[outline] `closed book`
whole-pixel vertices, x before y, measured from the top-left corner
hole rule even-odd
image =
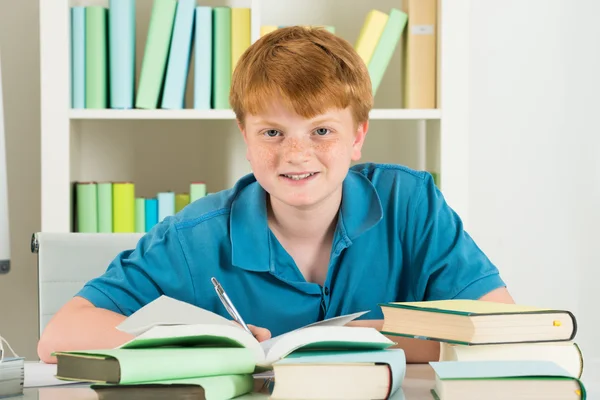
[[[4,353],[4,357],[0,363],[0,398],[19,396],[23,394],[24,383],[25,375],[24,368],[25,359],[21,357],[8,357]],[[2,354],[0,350],[0,358]]]
[[[231,8],[231,69],[232,75],[238,61],[247,48],[251,45],[251,10],[248,8]]]
[[[202,6],[195,9],[195,27],[194,50],[195,54],[194,67],[194,109],[200,109],[205,110],[211,108],[212,78],[212,41],[213,43],[212,11],[211,7]]]
[[[132,109],[134,104],[135,78],[136,32],[136,0],[110,0],[109,7],[109,49],[110,79],[110,108],[117,109]]]
[[[388,15],[378,10],[373,9],[369,12],[366,17],[354,47],[356,51],[366,65],[368,65],[370,61],[388,20]]]
[[[161,222],[167,217],[174,215],[175,211],[175,196],[174,192],[162,192],[157,194],[158,202],[158,221]]]
[[[278,26],[274,25],[265,25],[260,27],[260,37],[261,37],[272,32],[273,32],[278,29]]]
[[[85,38],[86,42],[85,48],[86,52],[86,58],[85,63],[86,69],[85,73],[86,83],[86,108],[93,109],[105,109],[108,105],[107,90],[108,92],[108,66],[107,62],[108,50],[107,25],[107,9],[99,6],[89,6],[85,8],[86,30]]]
[[[187,206],[190,202],[190,194],[188,193],[179,193],[181,194],[176,194],[175,199],[175,213],[177,213]]]
[[[404,107],[411,109],[427,109],[436,108],[436,103],[437,23],[437,0],[403,0],[403,10],[408,16],[407,30],[405,36],[403,60],[404,64],[403,75]]]
[[[470,345],[564,341],[570,341],[575,337],[577,326],[575,317],[570,311],[549,309],[523,305],[499,303],[479,300],[440,300],[434,301],[387,303],[380,304],[384,317],[382,332],[386,334],[433,340],[452,343]]]
[[[97,184],[94,182],[78,182],[76,185],[76,208],[77,232],[86,233],[98,233],[98,217],[97,194]]]
[[[429,362],[436,374],[435,383],[432,393],[435,399],[446,400],[511,399],[509,400],[541,399],[586,400],[586,392],[584,384],[577,378],[570,376],[569,373],[551,361],[446,361],[444,362]]]
[[[86,56],[85,47],[86,38],[85,17],[85,7],[72,7],[71,10],[71,83],[71,108],[81,109],[85,108],[85,60]]]
[[[407,19],[407,14],[393,7],[390,11],[386,24],[368,65],[368,69],[372,84],[372,89],[373,95],[375,95],[386,71],[393,54],[399,42],[406,25]]]
[[[129,182],[117,182],[113,184],[113,231],[116,233],[131,233],[135,232],[135,188],[133,183]]]
[[[158,222],[158,202],[157,198],[149,198],[145,200],[145,231],[147,232],[151,230]]]
[[[143,109],[156,109],[158,106],[165,73],[177,4],[177,0],[154,0],[147,36],[142,63],[136,100],[136,107]]]
[[[100,182],[97,184],[98,200],[98,232],[103,233],[113,233],[113,187],[112,182]]]
[[[96,392],[99,400],[121,400],[125,399],[132,400],[165,399],[174,400],[180,399],[195,400],[211,400],[241,398],[246,394],[252,391],[254,382],[252,374],[240,374],[236,375],[228,375],[197,377],[193,378],[153,381],[131,384],[121,384],[117,385],[107,384],[94,384],[90,387]],[[251,393],[249,398],[255,398]]]
[[[194,17],[196,0],[179,0],[177,7],[170,48],[161,107],[164,109],[184,109],[186,86],[191,56],[194,22]]]
[[[193,202],[200,198],[207,196],[206,185],[204,182],[194,182],[190,184],[190,202]]]
[[[213,61],[212,100],[211,104],[213,109],[230,109],[229,99],[229,95],[231,83],[231,76],[232,72],[231,67],[232,54],[231,39],[231,8],[227,7],[215,7],[213,10]]]
[[[135,198],[135,232],[142,233],[146,232],[145,225],[145,198]]]

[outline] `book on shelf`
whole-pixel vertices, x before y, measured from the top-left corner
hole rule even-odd
[[[71,107],[77,109],[84,109],[86,96],[85,91],[86,84],[85,65],[86,44],[85,7],[78,6],[71,8],[71,14],[70,18],[71,26]]]
[[[529,399],[586,400],[585,386],[579,379],[572,376],[566,371],[551,361],[481,361],[459,362],[445,361],[447,362],[429,362],[436,374],[435,386],[432,390],[433,398],[440,400],[478,400],[484,398],[519,400]]]
[[[136,0],[110,0],[108,11],[108,37],[109,71],[108,77],[109,85],[109,107],[115,109],[132,109],[134,105],[135,76],[136,32]]]
[[[569,341],[575,337],[577,329],[576,317],[569,311],[548,309],[538,307],[473,300],[441,300],[437,301],[388,303],[380,304],[384,317],[382,332],[388,334],[460,344],[471,345],[563,341]]]

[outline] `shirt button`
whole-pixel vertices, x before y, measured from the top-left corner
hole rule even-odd
[[[324,293],[325,295],[329,295],[329,291],[328,287],[324,287]]]

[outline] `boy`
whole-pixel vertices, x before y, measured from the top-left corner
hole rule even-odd
[[[229,317],[214,291],[210,278],[217,277],[259,341],[325,318],[365,310],[371,311],[353,324],[381,328],[382,315],[378,302],[466,298],[513,302],[497,270],[463,229],[460,219],[445,202],[429,174],[394,165],[361,164],[350,168],[351,162],[359,160],[368,127],[368,115],[373,102],[368,70],[350,44],[325,30],[285,27],[261,38],[243,54],[232,78],[230,101],[244,139],[253,173],[241,179],[233,188],[195,201],[175,216],[167,218],[147,233],[133,250],[123,252],[114,259],[105,274],[89,283],[51,319],[37,347],[41,360],[53,363],[52,351],[115,347],[130,339],[129,335],[114,329],[124,318],[162,294],[173,297]],[[424,362],[438,358],[439,346],[434,342],[393,337],[405,351],[408,362]]]

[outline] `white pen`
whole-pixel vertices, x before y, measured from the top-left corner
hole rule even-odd
[[[226,309],[233,319],[241,325],[243,329],[249,333],[254,336],[229,298],[220,283],[215,279],[217,278],[212,277],[211,280],[215,288],[216,293]]]

